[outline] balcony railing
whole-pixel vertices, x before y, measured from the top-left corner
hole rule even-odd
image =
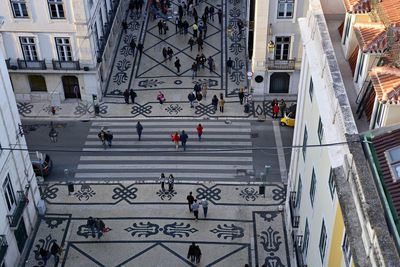
[[[291,223],[293,228],[298,228],[300,219],[300,216],[296,214],[298,214],[298,212],[296,206],[296,193],[297,192],[294,191],[290,192],[290,196],[289,203],[290,211]]]
[[[105,49],[109,36],[110,35],[114,19],[119,6],[120,0],[113,0],[112,3],[112,8],[108,13],[108,20],[103,26],[103,35],[100,39],[99,45],[97,53],[98,61],[101,59]]]
[[[294,70],[295,68],[295,59],[285,60],[281,60],[267,59],[266,64],[266,68],[270,70]]]
[[[296,235],[295,237],[294,246],[296,259],[297,267],[307,267],[307,264],[305,263],[304,256],[302,248],[303,236],[301,235]]]
[[[4,235],[0,235],[0,263],[2,263],[4,259],[8,248],[8,244],[6,240],[6,236]]]
[[[44,70],[46,69],[46,65],[45,60],[30,61],[17,59],[17,64],[19,69],[29,69]]]
[[[80,62],[78,61],[66,61],[52,60],[53,68],[55,70],[80,70]]]
[[[17,191],[17,197],[18,195],[17,201],[17,205],[12,215],[7,215],[7,218],[9,222],[11,228],[15,228],[17,227],[19,223],[26,205],[28,202],[28,201],[23,191]]]
[[[11,59],[9,58],[7,59],[5,59],[5,62],[8,70],[9,69],[11,68],[11,64],[10,63]]]

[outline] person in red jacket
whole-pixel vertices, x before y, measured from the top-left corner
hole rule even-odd
[[[279,107],[278,103],[275,103],[273,107],[273,118],[278,118],[279,111]]]
[[[180,137],[178,133],[179,132],[175,132],[175,133],[171,135],[171,138],[174,143],[175,143],[176,149],[177,151],[179,147],[179,145]]]
[[[201,141],[201,137],[203,132],[203,126],[200,124],[198,124],[197,128],[196,128],[198,136],[198,140]]]

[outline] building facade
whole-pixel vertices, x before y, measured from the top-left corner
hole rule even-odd
[[[4,58],[0,51],[0,187],[0,266],[4,267],[17,266],[19,260],[21,255],[28,246],[27,241],[28,237],[33,230],[37,220],[37,206],[40,201],[40,196],[39,191],[28,152],[20,149],[26,149],[26,143],[20,128],[21,123],[16,104],[15,98],[6,66],[4,62]],[[18,150],[11,150],[8,148],[13,148]]]
[[[79,99],[91,101],[93,95],[101,96],[104,85],[104,78],[109,70],[108,61],[116,40],[121,31],[119,27],[112,28],[116,24],[120,25],[123,18],[120,13],[127,3],[120,4],[120,0],[42,0],[38,1],[28,0],[7,0],[0,2],[0,8],[3,12],[0,30],[0,48],[4,54],[17,100],[22,101],[51,100],[53,105],[69,99]]]
[[[272,1],[258,0],[256,1],[250,1],[250,19],[249,52],[251,60],[251,70],[253,74],[251,82],[251,86],[254,90],[255,96],[280,96],[284,97],[288,94],[296,94],[298,85],[300,64],[301,60],[301,47],[299,30],[297,26],[297,18],[302,17],[308,2],[307,0],[284,0]]]

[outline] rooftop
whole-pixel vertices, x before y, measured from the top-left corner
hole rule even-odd
[[[344,2],[347,12],[354,13],[365,13],[370,11],[371,9],[371,7],[370,0],[344,0]]]
[[[385,26],[381,23],[358,23],[354,25],[354,29],[359,45],[364,53],[371,53],[382,52],[386,47],[386,33]]]
[[[374,87],[377,98],[381,101],[397,104],[400,104],[400,70],[393,67],[384,66],[382,67],[377,67],[373,68],[369,74]]]

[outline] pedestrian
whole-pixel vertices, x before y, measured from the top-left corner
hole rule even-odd
[[[228,59],[226,64],[227,66],[227,70],[230,75],[233,65],[233,61],[230,56],[229,59]]]
[[[100,140],[101,141],[104,148],[105,150],[106,148],[106,134],[103,127],[102,127],[99,133],[98,132],[98,136]]]
[[[89,216],[88,220],[87,221],[86,227],[90,229],[91,231],[92,237],[95,237],[97,227],[96,229],[96,223],[93,217]]]
[[[219,102],[219,109],[222,114],[224,111],[224,107],[225,101],[223,97],[223,95],[221,92],[220,97],[218,104]]]
[[[161,105],[162,104],[166,101],[164,100],[166,100],[164,95],[160,90],[157,95],[157,99]]]
[[[171,173],[168,178],[168,183],[169,189],[168,187],[170,193],[171,192],[173,191],[174,183],[174,177]]]
[[[175,133],[171,135],[171,138],[172,140],[175,144],[176,150],[178,150],[179,146],[180,137],[178,133],[179,132],[175,132]]]
[[[209,55],[208,59],[207,59],[210,72],[211,72],[215,69],[213,69],[214,61],[212,57],[210,56]]]
[[[240,18],[238,22],[237,22],[239,33],[240,37],[241,36],[244,25],[243,21],[242,21]]]
[[[220,9],[218,9],[218,18],[219,24],[222,24],[222,17],[223,13],[222,15],[222,10]]]
[[[209,12],[210,14],[210,18],[213,22],[214,20],[214,15],[215,11],[214,6],[210,6]]]
[[[172,49],[169,47],[167,49],[168,58],[170,62],[172,59],[173,54],[174,54]]]
[[[240,105],[243,105],[244,93],[244,88],[242,88],[244,87],[240,88],[238,95],[240,103]]]
[[[193,33],[193,35],[196,39],[197,37],[198,25],[195,23],[192,25]]]
[[[52,127],[49,133],[49,136],[52,143],[56,143],[57,142],[58,132]]]
[[[194,108],[194,103],[193,103],[196,99],[195,93],[191,92],[188,94],[188,99],[190,104],[190,108]]]
[[[111,131],[109,130],[107,130],[105,137],[109,147],[113,146],[112,145],[113,135]]]
[[[189,246],[187,258],[188,260],[189,258],[191,262],[195,262],[196,260],[196,247],[197,247],[195,243],[196,242],[191,242],[193,243]]]
[[[45,250],[42,246],[42,248],[40,248],[39,253],[43,261],[43,266],[46,266],[47,262],[48,258],[49,260],[50,255],[49,251]]]
[[[193,38],[191,36],[188,42],[188,43],[190,46],[190,50],[191,52],[194,44],[195,43]]]
[[[105,226],[104,222],[97,218],[95,219],[95,223],[97,230],[97,235],[99,240],[100,238],[103,234],[103,233],[102,229],[106,227]]]
[[[129,91],[130,90],[126,89],[123,94],[124,98],[126,104],[129,104]]]
[[[186,19],[183,23],[184,33],[185,35],[188,34],[189,24],[187,20]]]
[[[206,198],[205,198],[201,200],[201,204],[203,208],[204,215],[205,219],[207,217],[208,207],[208,202]]]
[[[201,251],[198,245],[196,245],[195,248],[195,255],[196,263],[198,264],[200,262],[202,253],[201,252]]]
[[[208,85],[206,81],[205,83],[203,83],[201,91],[202,94],[204,99],[206,99],[207,94],[208,90]]]
[[[177,16],[175,19],[175,25],[176,33],[178,33],[179,27],[178,27],[180,20]]]
[[[197,127],[196,126],[196,130],[198,135],[198,140],[201,141],[202,133],[203,135],[203,126],[199,123]]]
[[[281,99],[280,103],[278,104],[280,112],[281,112],[281,117],[284,117],[285,115],[286,108],[286,104],[284,100],[285,99]]]
[[[204,10],[203,16],[204,16],[208,17],[209,13],[209,6],[206,6]]]
[[[194,89],[195,92],[198,93],[201,91],[201,86],[199,82],[195,82]]]
[[[179,4],[178,9],[179,20],[182,20],[183,16],[183,8],[181,4],[180,6]]]
[[[219,101],[216,95],[214,95],[212,99],[212,106],[214,107],[214,111],[216,111],[218,106],[218,101]]]
[[[130,47],[132,51],[132,52],[134,56],[136,45],[135,41],[133,38],[130,43]]]
[[[56,267],[59,260],[59,257],[61,250],[60,246],[56,243],[58,242],[54,242],[51,247],[50,250],[51,255],[53,255],[55,259],[55,260],[56,265],[55,263]]]
[[[124,21],[123,19],[122,24],[122,28],[124,33],[126,34],[127,33],[128,25],[125,19]]]
[[[162,20],[158,20],[160,21],[157,23],[159,34],[160,36],[163,32],[163,24]]]
[[[273,118],[278,118],[279,111],[279,107],[278,103],[275,103],[273,107]]]
[[[205,64],[207,60],[207,59],[203,53],[202,53],[200,57],[200,62],[203,70],[205,68]]]
[[[207,30],[208,28],[207,24],[204,24],[203,27],[203,38],[205,39],[207,34]]]
[[[165,62],[165,60],[166,60],[168,56],[168,52],[166,48],[164,47],[162,50],[162,54]]]
[[[163,24],[163,34],[165,35],[169,29],[166,21],[164,19]]]
[[[200,37],[197,39],[198,51],[202,51],[203,50],[203,46],[204,42],[202,38]]]
[[[197,65],[195,61],[192,65],[191,69],[192,71],[192,79],[194,79],[194,77],[197,77]]]
[[[180,61],[178,57],[176,57],[176,60],[174,64],[176,68],[178,73],[180,72],[180,68],[181,66]]]
[[[188,139],[188,136],[184,130],[182,130],[180,137],[181,144],[183,148],[184,151],[186,151],[186,143]]]
[[[138,135],[138,141],[141,141],[141,137],[143,129],[143,127],[140,122],[139,120],[136,125],[136,131]]]
[[[197,199],[195,199],[192,205],[192,210],[194,214],[196,222],[198,220],[199,204],[197,203]]]
[[[191,191],[187,197],[188,205],[189,207],[189,211],[192,212],[192,208],[191,205],[192,205],[194,201],[194,198]]]
[[[136,103],[135,102],[135,98],[137,97],[136,91],[135,93],[133,89],[130,89],[129,93],[131,100],[132,104]]]
[[[196,92],[196,98],[197,102],[200,102],[202,99],[202,94],[200,92]]]
[[[142,54],[143,50],[144,47],[142,43],[139,42],[137,45],[137,48],[140,54]]]
[[[178,25],[179,33],[180,34],[182,35],[183,33],[183,23],[181,19],[178,21]]]
[[[161,186],[161,190],[164,191],[165,191],[165,186],[166,178],[164,173],[161,173],[159,180],[160,180]]]

